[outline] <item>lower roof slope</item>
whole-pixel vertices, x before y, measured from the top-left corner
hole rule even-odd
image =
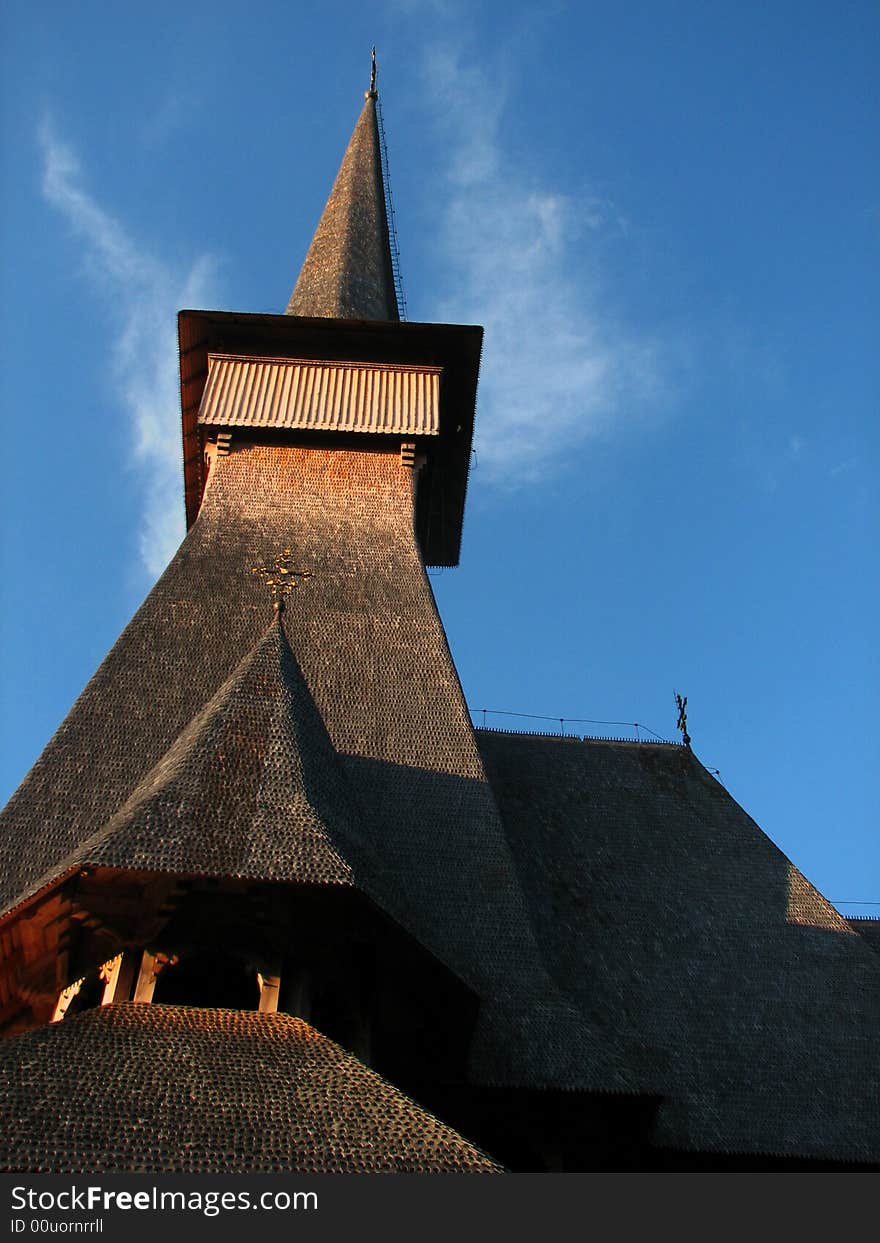
[[[128,1003],[89,1010],[69,1020],[0,1042],[0,1166],[7,1171],[204,1173],[500,1173],[500,1167],[452,1130],[302,1020],[288,1015]]]
[[[655,1140],[669,1147],[863,1161],[880,1161],[880,959],[810,884],[686,748],[670,745],[612,743],[477,731],[478,742],[504,821],[531,919],[547,969],[561,990],[575,1000],[587,1024],[613,1042],[626,1032],[634,1051],[629,1066],[639,1089],[663,1095]]]

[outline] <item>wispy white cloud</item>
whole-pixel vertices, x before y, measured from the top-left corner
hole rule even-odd
[[[163,570],[183,535],[184,521],[181,494],[182,480],[176,326],[176,312],[182,307],[206,304],[215,275],[215,264],[210,255],[197,256],[187,272],[179,274],[135,239],[89,192],[80,162],[72,148],[59,138],[48,119],[38,130],[43,159],[43,195],[62,214],[83,248],[84,267],[88,277],[113,305],[120,326],[113,344],[111,383],[131,416],[136,464],[144,494],[139,549],[145,569],[154,577]]]
[[[663,390],[660,348],[656,342],[629,335],[612,319],[597,270],[589,265],[611,232],[625,238],[628,225],[602,196],[585,193],[576,198],[539,183],[506,155],[499,133],[506,99],[504,89],[446,48],[432,52],[428,80],[443,81],[441,126],[445,127],[445,149],[454,153],[445,172],[446,192],[441,244],[454,287],[438,314],[482,323],[486,330],[476,445],[481,474],[504,486],[515,486],[552,474],[584,439],[610,430],[621,419],[655,401]],[[574,255],[581,257],[575,273],[571,264]]]
[[[194,99],[195,92],[189,86],[178,84],[166,89],[150,111],[144,116],[140,129],[141,141],[147,148],[159,148],[180,130],[189,127],[190,120],[197,111]]]

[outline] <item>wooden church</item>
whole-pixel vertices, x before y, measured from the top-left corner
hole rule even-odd
[[[398,314],[373,82],[284,315],[182,311],[178,319],[187,534],[174,559],[122,634],[5,810],[0,829],[0,1169],[57,1172],[453,1172],[738,1169],[869,1169],[880,1160],[880,959],[877,946],[818,893],[699,762],[687,745],[474,731],[424,567],[458,563],[483,330],[472,326],[402,322]]]

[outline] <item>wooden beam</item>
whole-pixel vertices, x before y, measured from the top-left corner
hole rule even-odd
[[[275,1013],[278,1009],[278,1001],[280,985],[280,975],[274,975],[264,976],[258,972],[257,977],[260,990],[259,1013]]]

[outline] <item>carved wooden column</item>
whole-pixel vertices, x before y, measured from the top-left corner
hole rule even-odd
[[[153,955],[150,951],[144,950],[140,970],[135,988],[133,1001],[137,1003],[151,1003],[157,979],[161,972],[166,966],[175,964],[178,960],[176,956],[169,957],[161,953]]]
[[[99,969],[99,978],[104,985],[100,1006],[110,1004],[115,998],[115,994],[122,964],[122,953],[101,965]]]
[[[74,982],[62,989],[58,997],[53,1010],[50,1021],[53,1023],[63,1020],[66,1014],[68,1008],[74,998],[79,992],[84,981],[84,977]]]
[[[99,974],[105,986],[101,1001],[102,1006],[117,1002],[127,1001],[131,998],[132,988],[138,967],[137,956],[131,951],[127,950],[101,966]]]

